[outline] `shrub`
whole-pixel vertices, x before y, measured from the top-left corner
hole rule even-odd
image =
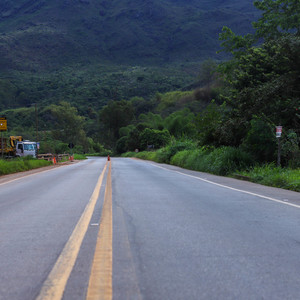
[[[170,163],[172,157],[177,153],[181,151],[186,150],[196,149],[197,146],[196,143],[190,140],[176,141],[176,140],[172,142],[167,146],[157,151],[158,153],[158,158],[159,162],[168,163]]]
[[[157,149],[168,144],[170,140],[170,135],[168,130],[158,130],[147,128],[145,129],[144,129],[140,136],[142,149],[146,149],[150,145]]]
[[[269,124],[260,119],[255,118],[251,120],[251,127],[247,134],[242,146],[246,151],[251,153],[259,162],[269,162],[274,161],[277,147],[276,144],[276,140],[274,132],[274,128]]]
[[[285,169],[280,167],[276,167],[274,163],[273,163],[262,166],[256,166],[252,168],[252,169],[248,171],[240,172],[240,174],[249,177],[251,181],[262,184],[276,187],[288,189],[300,192],[300,169],[292,170],[294,169]]]
[[[26,157],[27,158],[18,158],[10,160],[0,160],[0,175],[4,175],[28,170],[37,168],[50,165],[53,163],[43,160],[39,160]]]
[[[204,172],[208,172],[219,175],[227,175],[236,171],[248,168],[253,165],[254,161],[250,155],[240,149],[231,147],[223,147],[215,149],[202,147],[202,148],[194,150],[187,150],[179,152],[171,158],[171,163],[178,166],[190,169]]]

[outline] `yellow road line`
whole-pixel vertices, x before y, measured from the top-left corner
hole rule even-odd
[[[81,217],[68,241],[48,277],[44,283],[37,300],[58,300],[62,298],[67,282],[76,261],[82,242],[88,228],[100,191],[105,172],[107,167],[107,162],[99,178],[93,193]]]
[[[100,227],[98,234],[97,243],[95,251],[89,284],[86,300],[112,300],[112,235],[112,198],[111,175],[111,162],[109,168],[105,193],[105,197],[102,212]]]

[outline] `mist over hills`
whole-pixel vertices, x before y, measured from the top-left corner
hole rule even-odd
[[[0,70],[21,70],[38,72],[56,70],[62,67],[80,63],[86,65],[96,63],[138,65],[156,65],[200,61],[209,57],[216,58],[223,58],[215,54],[219,47],[218,35],[225,24],[238,33],[248,33],[251,29],[251,23],[258,13],[254,7],[251,0],[125,0],[121,1],[109,0],[1,0],[0,7]]]

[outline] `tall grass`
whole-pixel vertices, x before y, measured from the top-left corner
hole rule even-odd
[[[161,163],[169,163],[183,168],[226,176],[241,175],[254,182],[270,186],[293,190],[300,192],[300,168],[294,170],[276,167],[274,164],[270,164],[263,166],[254,166],[255,162],[251,155],[241,149],[232,147],[211,148],[207,147],[196,148],[195,145],[187,145],[187,149],[181,149],[185,146],[179,147],[173,147],[170,145],[155,152],[140,152],[138,153],[130,152],[121,156],[125,157],[137,157],[143,159],[155,161]]]
[[[171,160],[171,164],[179,166],[184,168],[221,175],[227,175],[235,171],[240,170],[247,168],[253,164],[253,160],[251,156],[247,153],[237,148],[229,147],[223,147],[212,150],[204,147],[199,149],[193,150],[187,150],[181,151],[174,155]]]
[[[300,192],[300,168],[296,169],[289,169],[278,167],[273,163],[262,166],[256,166],[249,171],[238,172],[242,175],[246,176],[253,182],[259,183],[265,185],[282,188],[296,191]]]
[[[52,163],[45,160],[41,160],[26,158],[15,158],[17,159],[8,160],[4,160],[0,159],[0,175],[4,175],[28,170],[46,166],[51,165]]]

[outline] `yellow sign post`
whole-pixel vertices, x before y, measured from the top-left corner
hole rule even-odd
[[[1,139],[1,155],[3,160],[4,152],[4,144],[3,135],[3,131],[7,131],[7,119],[5,117],[1,117],[0,119],[0,123]]]
[[[0,119],[0,131],[7,131],[7,119],[2,117]]]

